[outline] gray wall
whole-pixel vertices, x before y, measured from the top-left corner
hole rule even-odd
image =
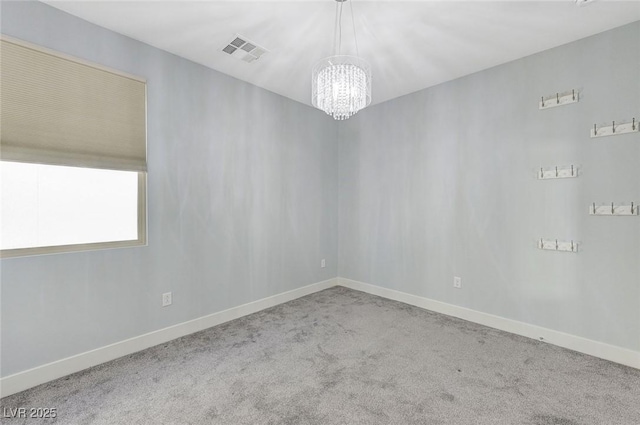
[[[75,354],[312,283],[337,276],[337,127],[332,120],[321,112],[104,29],[37,2],[2,2],[2,27],[5,34],[148,78],[148,247],[143,247],[2,260],[1,315],[1,375],[5,376]],[[161,309],[161,292],[173,291],[173,306]],[[320,258],[327,258],[327,268],[320,269]]]
[[[640,217],[589,217],[588,205],[593,202],[640,202],[640,137],[638,133],[591,140],[588,132],[593,123],[640,119],[640,22],[635,23],[366,109],[340,126],[339,276],[349,278],[640,351]],[[573,88],[580,89],[581,99],[577,104],[541,111],[536,104],[541,96]],[[579,165],[582,175],[576,179],[537,181],[535,172],[540,166]],[[537,237],[580,240],[582,251],[576,254],[536,250]],[[462,276],[462,289],[452,288],[453,275]]]

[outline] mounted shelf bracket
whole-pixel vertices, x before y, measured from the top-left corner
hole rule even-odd
[[[545,169],[541,167],[537,172],[537,176],[539,180],[548,179],[571,178],[578,177],[578,168],[573,165],[561,167],[557,166],[550,168]]]
[[[542,96],[539,102],[539,110],[547,109],[559,106],[575,103],[579,101],[578,91],[572,89],[571,91],[560,93],[556,93],[555,95],[546,97]]]
[[[558,251],[578,253],[578,243],[574,241],[560,241],[556,239],[542,239],[542,238],[538,240],[537,245],[539,249],[544,250]]]
[[[628,133],[639,132],[640,127],[640,123],[633,117],[632,122],[624,123],[620,123],[616,124],[614,120],[610,126],[604,126],[598,127],[595,123],[590,132],[591,134],[591,138],[602,137],[624,134]]]
[[[598,205],[594,202],[589,208],[589,214],[592,215],[617,216],[635,216],[639,215],[638,209],[638,205],[632,201],[630,205],[617,205],[614,203],[603,205]]]

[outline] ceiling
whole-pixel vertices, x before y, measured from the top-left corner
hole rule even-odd
[[[350,10],[353,6],[360,55],[371,63],[373,76],[372,103],[378,103],[629,23],[640,19],[640,1],[594,1],[580,7],[572,0],[526,1],[375,1],[351,0],[344,3],[343,20],[342,54],[355,54]],[[332,53],[336,1],[331,0],[265,1],[100,1],[96,0],[74,1],[49,0],[44,2],[78,17],[300,102],[310,105],[311,81],[310,74],[314,63]],[[252,64],[241,61],[221,51],[238,33],[270,51]]]

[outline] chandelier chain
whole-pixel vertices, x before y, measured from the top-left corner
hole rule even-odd
[[[356,49],[356,56],[360,57],[359,53],[357,37],[356,33],[354,16],[353,9],[353,1],[351,1],[350,4],[351,11],[352,25],[354,36],[355,43]]]
[[[339,4],[339,29],[338,48],[338,55],[342,54],[341,53],[342,24],[342,18],[343,2],[338,2]]]
[[[338,27],[339,11],[337,3],[336,5],[334,23],[334,31],[333,46],[332,51],[334,55],[338,54],[337,46],[338,32]]]

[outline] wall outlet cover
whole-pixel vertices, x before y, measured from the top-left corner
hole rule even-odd
[[[456,276],[455,275],[453,286],[456,288],[461,288],[461,278]]]

